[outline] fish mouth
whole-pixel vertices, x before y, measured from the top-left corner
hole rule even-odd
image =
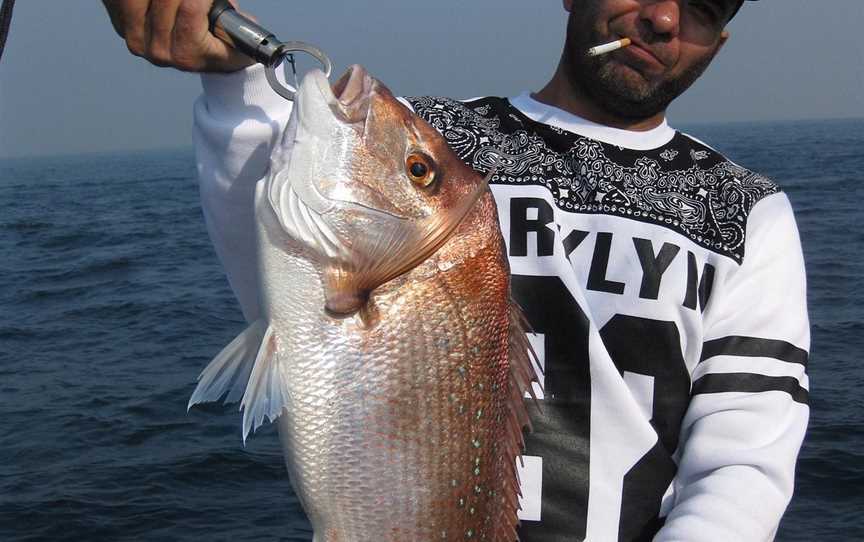
[[[351,124],[362,122],[367,118],[371,102],[377,83],[362,66],[352,65],[332,86],[323,72],[317,70],[309,74],[310,86],[314,85],[316,92],[330,108],[339,121]]]
[[[290,224],[312,221],[318,222],[312,230],[324,230],[327,222],[338,220],[333,216],[346,213],[363,214],[367,223],[392,223],[409,219],[403,213],[364,179],[351,172],[355,152],[365,145],[367,122],[374,116],[372,104],[387,94],[386,88],[359,65],[350,67],[332,86],[324,72],[314,69],[305,75],[296,94],[295,109],[285,135],[290,144],[289,168],[278,168],[268,189],[270,203],[286,230],[298,230]],[[309,210],[317,216],[310,218]]]
[[[319,70],[310,71],[301,84],[295,106],[299,108],[300,123],[304,134],[313,136],[319,141],[339,141],[333,148],[331,162],[336,162],[333,157],[349,162],[356,146],[366,146],[359,141],[375,140],[379,135],[368,133],[370,120],[375,116],[374,110],[380,105],[385,109],[394,104],[403,107],[390,94],[386,87],[359,65],[352,65],[332,86],[324,73]],[[337,204],[349,204],[356,209],[362,208],[368,215],[375,215],[388,220],[405,220],[409,218],[373,185],[387,185],[361,177],[348,180],[351,175],[341,172],[321,177],[312,190],[297,189],[305,203],[323,215]]]

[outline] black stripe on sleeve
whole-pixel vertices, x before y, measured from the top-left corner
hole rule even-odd
[[[713,357],[723,355],[772,358],[786,362],[800,364],[806,367],[808,360],[808,352],[785,341],[739,336],[730,336],[722,338],[711,340],[704,343],[700,362]]]
[[[704,375],[694,382],[691,395],[733,392],[754,393],[770,391],[782,391],[788,393],[794,401],[807,405],[809,401],[809,392],[802,387],[797,379],[793,377],[781,377],[769,376],[747,373],[715,373]]]

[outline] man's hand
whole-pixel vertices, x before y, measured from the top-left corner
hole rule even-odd
[[[213,0],[103,0],[115,30],[125,41],[130,52],[158,66],[169,66],[183,71],[204,72],[232,72],[253,64],[253,60],[221,41],[209,32],[208,12]]]

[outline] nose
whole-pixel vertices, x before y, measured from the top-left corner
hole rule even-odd
[[[650,26],[654,33],[671,37],[677,36],[679,31],[680,15],[680,8],[678,0],[659,0],[646,3],[643,7],[640,14],[640,18]]]

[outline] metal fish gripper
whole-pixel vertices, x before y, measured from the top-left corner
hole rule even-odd
[[[276,93],[290,101],[294,99],[294,91],[279,81],[276,74],[276,69],[285,62],[290,63],[296,79],[296,70],[294,53],[306,53],[313,57],[322,65],[325,75],[329,78],[332,68],[331,60],[322,50],[315,46],[301,41],[292,41],[282,42],[271,32],[255,22],[237,12],[228,0],[215,0],[209,12],[210,30],[217,37],[265,66],[267,81]]]

